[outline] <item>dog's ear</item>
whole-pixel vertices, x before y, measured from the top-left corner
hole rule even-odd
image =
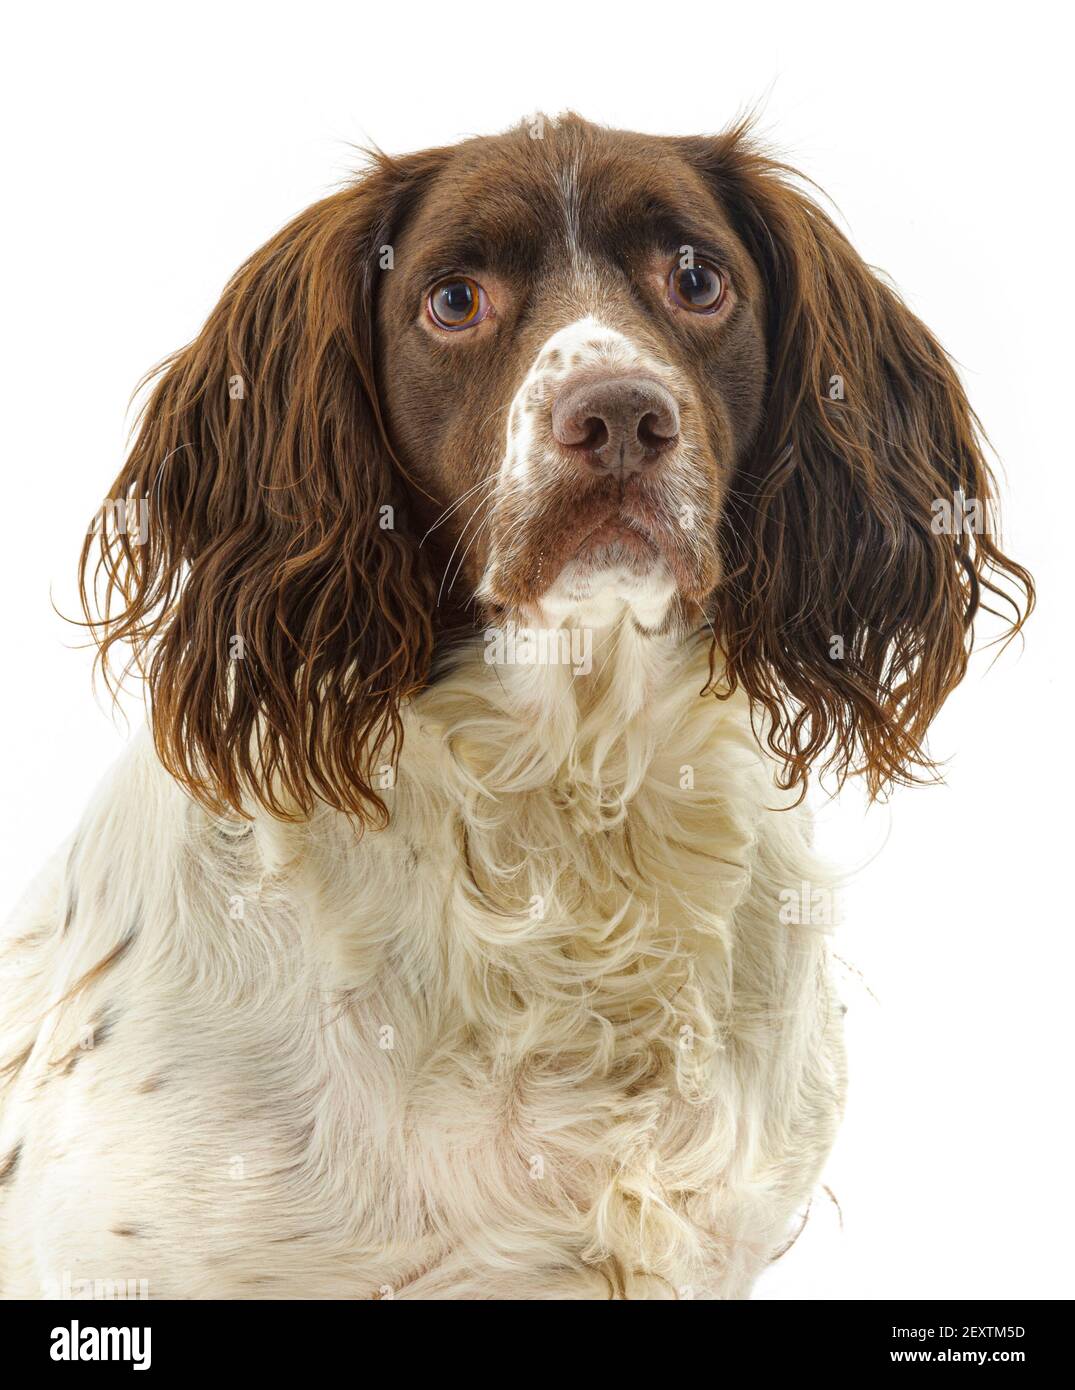
[[[81,597],[106,666],[116,644],[127,644],[148,682],[155,742],[164,765],[196,798],[216,810],[261,804],[278,816],[302,816],[318,799],[371,823],[386,819],[376,765],[390,764],[398,753],[401,703],[427,676],[433,644],[431,580],[417,545],[404,531],[405,488],[382,423],[375,377],[375,299],[393,229],[418,197],[443,151],[395,161],[377,157],[364,178],[304,212],[239,269],[196,340],[164,363],[140,417],[132,451],[82,552]]]
[[[1006,603],[1011,635],[1033,607],[1032,578],[998,548],[994,489],[978,425],[952,364],[928,330],[862,260],[817,204],[798,187],[795,172],[761,155],[742,126],[722,137],[678,142],[732,218],[762,274],[766,290],[769,375],[766,409],[759,436],[736,472],[722,523],[721,546],[725,570],[714,613],[732,689],[739,683],[766,713],[770,748],[783,761],[786,784],[804,786],[810,767],[862,773],[873,796],[894,782],[924,780],[937,772],[924,744],[929,723],[966,670],[974,616],[993,596]]]

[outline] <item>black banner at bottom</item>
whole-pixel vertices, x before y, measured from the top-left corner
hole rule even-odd
[[[423,1359],[413,1342],[386,1343],[383,1338],[426,1323],[396,1322],[390,1310],[337,1302],[97,1302],[75,1300],[33,1304],[0,1304],[5,1364],[33,1375],[56,1370],[76,1380],[93,1373],[178,1374],[203,1371],[282,1374],[339,1367],[359,1376],[369,1369],[369,1355],[399,1357],[399,1369],[412,1375]],[[782,1368],[856,1371],[892,1367],[912,1377],[931,1366],[1062,1367],[1070,1319],[1070,1302],[766,1302],[699,1305],[666,1315],[671,1320],[648,1325],[649,1336],[674,1334],[673,1359],[702,1360],[717,1374],[749,1363],[752,1374],[765,1376]],[[460,1374],[460,1346],[476,1347],[475,1377],[503,1376],[516,1357],[505,1358],[498,1339],[518,1327],[513,1317],[536,1318],[524,1369],[532,1377],[540,1361],[533,1349],[546,1343],[549,1317],[516,1305],[514,1315],[484,1303],[467,1313],[455,1304],[447,1336],[430,1345],[429,1363],[440,1370],[449,1357]],[[631,1324],[631,1342],[614,1313],[611,1325],[591,1310],[588,1333],[606,1338],[613,1329],[612,1358],[637,1375],[637,1324]],[[550,1346],[548,1363],[562,1372],[568,1359],[577,1358],[576,1374],[596,1371],[597,1343],[591,1340],[572,1353],[557,1338]],[[649,1342],[643,1355],[659,1356],[668,1343]],[[469,1339],[489,1337],[489,1345],[459,1340],[461,1330]]]

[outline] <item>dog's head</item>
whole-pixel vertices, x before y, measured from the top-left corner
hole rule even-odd
[[[395,239],[396,269],[381,288],[380,383],[393,437],[436,507],[425,512],[444,535],[441,604],[449,593],[540,620],[599,597],[626,604],[644,626],[662,627],[671,617],[697,624],[722,572],[718,532],[730,479],[758,432],[766,389],[766,302],[763,277],[733,219],[687,147],[571,122],[463,145],[451,156]]]
[[[439,636],[477,619],[520,618],[538,625],[627,614],[644,632],[712,631],[721,690],[741,685],[768,716],[768,741],[794,784],[816,763],[863,771],[872,791],[931,767],[922,743],[931,718],[965,671],[971,622],[985,592],[1011,597],[1016,626],[1033,596],[1029,576],[997,548],[992,486],[972,412],[945,352],[782,167],[758,152],[742,128],[714,138],[659,138],[606,130],[570,117],[399,159],[377,156],[362,179],[302,214],[239,269],[198,338],[166,363],[143,412],[135,446],[83,556],[84,599],[105,652],[127,640],[149,675],[157,746],[166,765],[203,801],[236,807],[253,797],[279,813],[323,800],[370,820],[384,813],[368,772],[372,757],[400,740],[399,703],[425,684]],[[146,498],[145,530],[125,523]]]

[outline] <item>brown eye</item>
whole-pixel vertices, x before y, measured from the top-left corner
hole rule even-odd
[[[677,266],[672,270],[669,280],[669,295],[674,304],[693,312],[712,313],[721,305],[725,292],[725,278],[715,267],[702,261],[688,268]]]
[[[437,326],[450,331],[471,327],[485,317],[488,307],[485,292],[477,282],[464,277],[455,277],[442,280],[435,285],[429,294],[428,307],[430,316]]]

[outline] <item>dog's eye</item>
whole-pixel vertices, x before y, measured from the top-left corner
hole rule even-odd
[[[488,307],[487,297],[481,286],[471,279],[457,276],[445,279],[437,283],[430,292],[428,300],[428,310],[433,321],[438,327],[452,331],[471,327],[485,317]]]
[[[699,262],[688,268],[678,265],[672,269],[669,279],[669,296],[673,303],[692,312],[711,313],[721,306],[725,292],[725,279],[719,270],[705,262]]]

